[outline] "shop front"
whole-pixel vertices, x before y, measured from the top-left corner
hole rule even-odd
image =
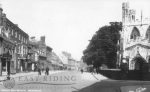
[[[5,38],[0,36],[0,77],[3,73],[8,74],[16,72],[15,71],[15,62],[14,64],[15,61],[12,56],[14,55],[14,48],[15,46],[14,45],[10,40],[6,39]]]

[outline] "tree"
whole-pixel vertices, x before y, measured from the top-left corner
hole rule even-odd
[[[103,64],[107,65],[110,68],[115,68],[116,66],[117,56],[118,44],[117,44],[120,38],[119,30],[120,32],[122,28],[122,23],[120,22],[110,22],[110,25],[108,26],[104,26],[102,27],[95,33],[90,41],[90,42],[87,47],[83,52],[84,56],[83,57],[83,61],[89,65],[91,65],[91,63],[94,67],[98,67],[102,65]]]

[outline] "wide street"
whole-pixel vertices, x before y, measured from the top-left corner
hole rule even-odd
[[[51,80],[51,84],[49,84],[48,89],[49,91],[47,92],[77,92],[81,90],[82,89],[102,80],[106,79],[108,79],[103,76],[99,74],[93,74],[86,72],[82,73],[78,71],[50,71],[49,74],[49,76],[54,76],[54,78],[55,76],[54,81]],[[39,73],[36,72],[31,72],[27,73],[20,73],[13,75],[10,76],[13,77],[15,80],[16,82],[17,78],[25,76],[30,77],[31,75],[31,77],[35,76],[40,76],[37,74]],[[67,79],[66,78],[67,82],[62,81],[63,79],[60,80],[56,78],[56,76],[76,76],[76,79],[72,82]],[[15,91],[12,89],[10,90],[1,90],[0,92],[4,92],[2,91],[9,92],[13,92]],[[42,88],[38,90],[41,92],[46,92],[48,91],[43,88]],[[0,77],[1,80],[6,79],[6,76],[1,76],[3,77]],[[40,75],[41,76],[46,76],[43,71],[42,75]],[[2,80],[1,82],[1,86],[3,86],[3,82]],[[29,91],[31,89],[29,88],[28,88],[28,91],[25,92],[31,92]],[[42,86],[46,84],[41,84],[41,86]],[[15,90],[18,90],[17,87]],[[61,77],[57,77],[59,78]],[[1,87],[3,88],[5,87]],[[16,83],[17,85],[17,82]],[[32,84],[31,85],[32,87]]]
[[[112,80],[105,77],[100,74],[93,74],[86,72],[82,73],[78,71],[50,71],[48,76],[44,74],[44,71],[41,76],[40,74],[39,76],[37,72],[22,73],[18,73],[14,75],[11,75],[12,79],[14,79],[15,80],[6,81],[8,82],[2,81],[0,83],[0,92],[150,92],[150,82],[148,81],[142,81],[116,80]],[[6,76],[2,76],[0,79],[2,80],[6,79]]]

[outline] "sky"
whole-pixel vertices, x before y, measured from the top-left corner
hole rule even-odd
[[[38,37],[42,36],[46,36],[46,45],[52,47],[54,52],[58,54],[62,51],[66,51],[72,54],[72,57],[77,60],[79,60],[83,56],[83,52],[86,48],[89,43],[89,41],[98,29],[103,26],[109,24],[109,22],[116,21],[121,21],[122,15],[122,2],[126,2],[128,0],[0,0],[1,5],[3,9],[6,14],[7,18],[11,20],[14,24],[18,24],[19,27],[24,31],[29,34],[30,38],[32,36]],[[144,17],[150,17],[150,0],[129,0],[129,1],[131,8],[135,9],[137,10],[137,14],[140,15],[141,9]]]

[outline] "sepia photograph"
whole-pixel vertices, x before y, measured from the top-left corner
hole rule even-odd
[[[0,0],[0,92],[150,92],[150,0]]]

